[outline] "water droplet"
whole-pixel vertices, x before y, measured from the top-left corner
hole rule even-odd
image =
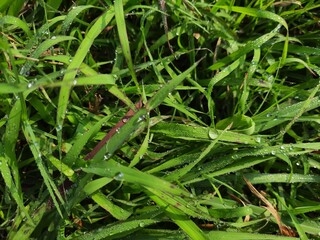
[[[144,227],[146,225],[142,222],[140,223],[139,224],[140,227]]]
[[[124,176],[125,175],[121,172],[119,172],[119,174],[118,172],[114,178],[116,179],[114,180],[122,181]]]
[[[34,85],[32,83],[28,83],[27,87],[30,88]]]
[[[261,138],[259,137],[257,137],[255,141],[258,143],[261,143]]]
[[[218,131],[215,129],[210,129],[209,132],[209,138],[212,139],[216,139],[218,136]]]
[[[104,160],[107,160],[113,155],[109,153],[105,155],[104,156]]]
[[[138,123],[144,121],[146,117],[144,116],[146,115],[143,115],[138,118]]]
[[[52,40],[56,39],[56,36],[52,36],[51,38]]]
[[[124,117],[122,120],[123,123],[126,123],[129,119],[130,118]]]
[[[273,149],[271,152],[272,155],[275,155],[276,153]]]
[[[59,124],[56,128],[56,131],[61,131],[62,130],[62,126],[60,125]]]
[[[117,128],[116,131],[116,133],[119,133],[119,128]]]
[[[266,116],[267,117],[271,117],[272,116],[269,112]]]
[[[72,62],[72,58],[71,58],[67,61],[71,63]]]
[[[77,80],[74,80],[73,83],[73,85],[76,85],[77,84]]]
[[[285,146],[280,146],[280,148],[281,150],[285,150]]]

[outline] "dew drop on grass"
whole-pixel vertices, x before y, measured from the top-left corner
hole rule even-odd
[[[59,124],[56,128],[56,131],[61,131],[62,130],[62,126],[60,125]]]
[[[261,143],[261,138],[259,137],[257,137],[255,141],[258,143]]]
[[[140,227],[144,227],[145,225],[146,224],[142,222],[140,223],[139,224]]]
[[[74,80],[73,83],[74,87],[77,83],[77,80]]]
[[[218,131],[214,129],[210,129],[209,132],[209,138],[212,139],[216,139],[218,136]]]
[[[34,85],[32,83],[28,83],[27,87],[30,88]]]
[[[146,117],[144,116],[146,115],[143,115],[138,118],[138,123],[144,121]]]
[[[52,40],[56,39],[56,36],[52,36],[51,38]]]
[[[109,153],[105,155],[104,156],[104,160],[107,160],[113,155]]]
[[[281,150],[285,150],[285,146],[280,146],[280,148]]]
[[[273,150],[272,152],[271,150],[271,154],[274,155],[277,153]]]
[[[121,172],[120,172],[116,174],[114,178],[116,179],[114,180],[122,181],[124,176],[125,175]]]

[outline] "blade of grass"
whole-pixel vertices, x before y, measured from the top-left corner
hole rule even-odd
[[[115,0],[114,2],[115,16],[117,27],[119,37],[122,48],[123,53],[127,62],[130,73],[135,84],[137,88],[138,94],[139,95],[141,95],[141,92],[139,83],[137,78],[135,72],[133,65],[130,48],[127,32],[123,8],[124,6],[122,0]]]
[[[30,31],[28,26],[25,22],[18,18],[13,16],[2,16],[0,19],[0,25],[8,24],[13,25],[17,27],[22,29],[28,36],[29,37],[33,36],[32,35],[31,31]]]
[[[202,240],[206,240],[208,239],[195,223],[185,214],[180,210],[175,208],[172,206],[168,206],[168,204],[159,197],[150,193],[149,195],[152,200],[156,202],[158,206],[165,208],[165,210],[167,214],[173,222],[174,222],[192,239]]]
[[[265,43],[275,36],[280,28],[281,28],[281,25],[278,25],[273,31],[262,36],[253,41],[249,42],[238,50],[218,61],[216,63],[209,67],[210,70],[216,70],[230,63],[231,62],[236,60],[255,49],[261,47],[261,45]]]
[[[24,205],[21,193],[18,188],[14,182],[14,178],[13,180],[12,175],[8,162],[11,160],[1,154],[0,157],[0,171],[6,186],[9,190],[13,198],[20,209],[25,215],[28,220],[29,225],[34,225],[34,223],[28,211]],[[5,152],[4,151],[2,144],[1,143],[0,148],[1,152]]]
[[[57,113],[56,121],[57,127],[57,131],[58,143],[59,149],[61,149],[62,143],[62,127],[65,116],[69,98],[71,87],[68,83],[73,81],[77,73],[77,70],[80,66],[87,54],[89,50],[92,45],[95,38],[101,33],[114,17],[114,9],[110,8],[103,14],[99,17],[90,29],[78,49],[72,61],[68,67],[65,75],[63,79],[63,82],[67,83],[67,86],[62,86],[60,90]]]
[[[135,169],[124,166],[118,163],[111,159],[107,161],[90,164],[88,167],[82,169],[84,172],[93,173],[102,176],[113,178],[119,181],[125,181],[136,184],[141,185],[146,187],[155,188],[161,191],[164,191],[172,194],[181,196],[190,197],[190,193],[177,187],[171,183],[162,179],[140,171]]]
[[[171,91],[172,91],[189,75],[196,67],[202,59],[201,59],[198,61],[190,67],[185,71],[179,75],[175,78],[170,81],[156,93],[154,95],[147,103],[146,105],[146,109],[149,111],[157,107],[161,104]]]

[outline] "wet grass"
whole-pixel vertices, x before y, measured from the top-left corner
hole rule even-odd
[[[14,239],[271,239],[319,239],[320,136],[319,89],[320,61],[319,22],[320,1],[219,1],[215,3],[200,1],[166,1],[166,10],[156,1],[38,1],[30,2],[5,0],[0,3],[1,48],[0,67],[0,129],[1,133],[0,152],[0,230],[1,238]],[[165,27],[165,15],[168,25],[167,33]]]

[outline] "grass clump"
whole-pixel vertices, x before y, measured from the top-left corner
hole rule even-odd
[[[319,1],[219,1],[210,3],[202,1],[74,1],[47,1],[2,1],[0,22],[1,30],[0,129],[1,133],[0,152],[1,191],[0,228],[1,238],[14,239],[263,239],[315,239],[319,237],[319,130],[319,60],[320,52],[318,36]]]

